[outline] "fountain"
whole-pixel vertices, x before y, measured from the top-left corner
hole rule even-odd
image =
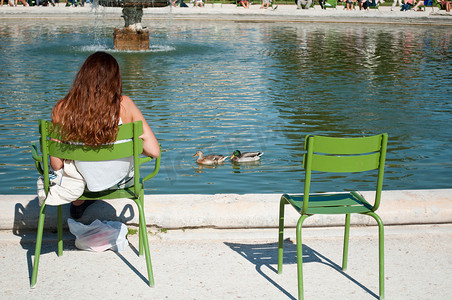
[[[168,0],[99,0],[97,4],[107,7],[122,7],[122,17],[124,18],[125,24],[124,28],[115,28],[113,36],[114,38],[114,48],[118,50],[149,50],[149,30],[144,27],[142,27],[141,22],[143,14],[143,8],[152,7],[164,7],[169,5]]]

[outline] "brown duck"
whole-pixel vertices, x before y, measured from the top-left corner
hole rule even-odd
[[[201,164],[210,165],[223,163],[228,157],[229,156],[215,155],[206,155],[205,157],[202,151],[198,150],[193,156],[193,157],[198,156],[197,160],[196,160],[198,164]]]

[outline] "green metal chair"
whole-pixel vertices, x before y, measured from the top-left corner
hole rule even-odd
[[[117,140],[122,142],[95,148],[86,146],[82,144],[67,143],[57,142],[64,140],[57,134],[56,130],[52,130],[52,123],[44,120],[39,120],[40,142],[40,155],[37,143],[32,143],[32,154],[37,169],[44,177],[44,187],[47,195],[49,188],[49,156],[57,157],[70,160],[93,161],[100,161],[111,160],[133,156],[134,158],[134,185],[125,189],[109,190],[98,192],[86,192],[78,199],[85,200],[94,200],[128,198],[134,200],[138,208],[139,214],[139,255],[143,255],[143,247],[145,254],[148,274],[149,286],[154,286],[154,281],[149,250],[149,245],[146,227],[144,211],[144,182],[155,176],[158,173],[160,165],[160,155],[155,161],[155,167],[153,172],[141,179],[139,170],[141,165],[152,160],[150,157],[139,157],[143,150],[143,141],[139,137],[143,132],[143,128],[142,121],[135,122],[121,125],[118,132]],[[36,285],[46,208],[45,200],[40,209],[34,261],[31,282],[32,289]],[[60,204],[57,208],[58,257],[63,254],[62,224],[62,207]]]
[[[387,144],[388,134],[380,134],[375,136],[355,138],[339,138],[319,136],[307,136],[305,142],[305,151],[303,162],[305,173],[304,195],[282,195],[280,202],[279,226],[278,261],[278,274],[282,273],[283,258],[284,222],[284,209],[286,204],[291,204],[300,215],[296,229],[298,288],[298,298],[303,300],[302,246],[302,226],[305,219],[316,214],[345,214],[345,227],[343,253],[342,270],[346,270],[347,266],[350,220],[350,214],[355,213],[368,215],[374,218],[377,222],[379,230],[379,291],[380,299],[384,299],[384,228],[381,219],[375,212],[380,204]],[[377,169],[377,181],[375,198],[373,206],[369,203],[357,192],[310,194],[311,176],[312,171],[327,172],[363,172]],[[367,174],[371,176],[375,174]]]
[[[337,9],[337,0],[326,0],[324,4],[324,9],[329,8],[333,8]]]

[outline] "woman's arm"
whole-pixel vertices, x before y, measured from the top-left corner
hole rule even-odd
[[[143,141],[143,154],[147,156],[156,157],[160,156],[160,147],[158,142],[155,136],[147,122],[139,109],[135,104],[130,98],[126,96],[122,96],[121,105],[123,109],[121,112],[121,118],[123,119],[123,123],[128,123],[137,121],[141,120],[143,123],[143,133],[140,137]]]

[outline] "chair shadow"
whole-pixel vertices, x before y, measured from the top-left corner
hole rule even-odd
[[[116,255],[133,271],[139,278],[143,280],[143,282],[149,285],[149,280],[137,269],[119,252],[115,252]],[[129,241],[129,245],[133,252],[138,256],[140,256],[139,253],[139,252]]]
[[[40,210],[38,199],[36,198],[29,202],[25,208],[20,202],[15,205],[14,221],[13,226],[13,234],[21,238],[20,243],[23,249],[27,251],[26,255],[30,284],[33,267],[33,257],[35,253],[36,247],[37,228]],[[88,207],[85,215],[78,221],[88,225],[94,220],[95,210],[102,210],[102,216],[108,220],[126,222],[134,219],[135,213],[132,205],[126,204],[118,217],[114,207],[106,201],[99,201]],[[50,224],[45,222],[44,230],[41,248],[41,256],[53,252],[58,255],[57,221],[56,223],[57,210],[55,206],[47,206],[46,211],[46,219],[50,216],[54,217],[54,222]],[[68,230],[67,223],[67,219],[70,215],[69,210],[69,204],[63,207],[63,252],[69,250],[78,250],[75,246],[75,238]],[[128,262],[123,257],[122,259],[136,274],[140,273]],[[138,275],[142,278],[146,279],[142,275]],[[134,252],[138,253],[135,248]]]
[[[272,265],[278,265],[278,243],[251,244],[231,243],[225,242],[226,245],[253,264],[254,264],[257,272],[283,293],[290,299],[297,299],[262,271],[262,267],[266,267],[276,273],[278,272]],[[303,243],[302,251],[303,263],[320,263],[329,266],[338,271],[349,280],[357,285],[375,298],[380,298],[376,294],[352,277],[343,271],[341,267],[317,251]],[[297,264],[297,254],[296,245],[288,237],[284,242],[283,264]]]

